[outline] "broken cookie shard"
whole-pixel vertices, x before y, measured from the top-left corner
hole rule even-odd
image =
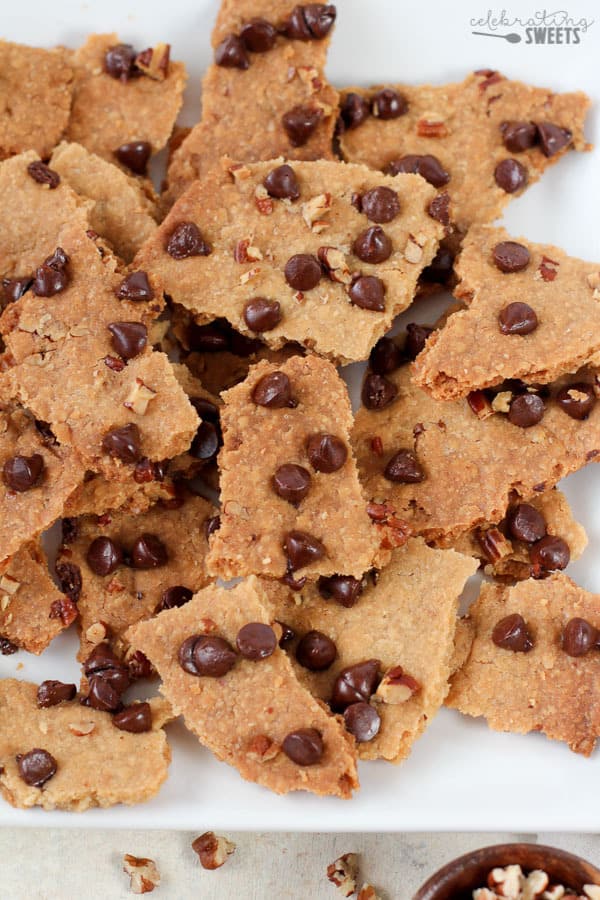
[[[330,714],[299,682],[285,653],[278,647],[266,658],[247,659],[239,656],[230,670],[221,677],[197,676],[184,670],[178,660],[179,648],[189,637],[205,634],[217,636],[235,647],[238,631],[249,623],[259,623],[270,631],[271,619],[268,599],[258,579],[250,578],[228,591],[215,587],[204,589],[182,608],[164,612],[154,619],[135,626],[126,634],[132,645],[150,659],[162,678],[162,691],[178,714],[183,714],[186,725],[220,759],[235,767],[245,779],[259,783],[278,793],[305,790],[321,795],[332,795],[348,798],[358,785],[353,741],[338,718]],[[317,732],[323,755],[311,764],[296,763],[282,748],[287,737],[296,732]]]

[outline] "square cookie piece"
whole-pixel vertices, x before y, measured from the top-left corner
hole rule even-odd
[[[32,149],[43,158],[47,158],[67,127],[70,111],[73,86],[73,70],[69,64],[67,51],[59,49],[48,50],[0,41],[0,150],[1,159]]]
[[[374,343],[390,326],[395,315],[411,304],[421,270],[431,262],[444,228],[427,210],[435,190],[417,175],[384,176],[362,167],[333,162],[294,162],[289,165],[281,159],[241,166],[227,163],[193,185],[182,196],[158,230],[137,255],[135,265],[161,276],[166,294],[205,321],[224,315],[235,329],[251,336],[259,335],[270,347],[279,348],[287,341],[295,341],[330,358],[346,362],[365,359]]]
[[[483,716],[494,730],[521,733],[540,730],[551,739],[565,741],[573,751],[590,756],[600,732],[600,651],[589,644],[589,634],[600,638],[600,597],[583,590],[563,574],[556,574],[543,581],[526,581],[510,588],[486,583],[463,625],[469,632],[471,643],[469,655],[453,679],[447,705],[471,716]]]
[[[278,368],[264,361],[253,367],[243,383],[225,393],[221,417],[224,445],[219,457],[222,508],[219,529],[212,535],[208,563],[209,571],[226,579],[255,573],[279,578],[294,573],[294,579],[342,573],[359,577],[372,566],[379,547],[379,533],[369,518],[349,442],[352,416],[346,387],[330,362],[311,356],[294,357]]]
[[[0,792],[12,806],[25,809],[39,806],[46,810],[59,809],[83,811],[92,807],[109,807],[119,803],[132,804],[144,802],[155,795],[166,778],[171,755],[164,731],[165,708],[161,701],[151,700],[152,729],[143,733],[134,733],[116,728],[110,714],[80,705],[78,698],[40,709],[37,702],[37,685],[12,679],[0,680],[0,715],[3,723],[0,735]]]
[[[317,585],[306,586],[298,597],[283,586],[265,581],[265,590],[273,602],[273,617],[296,634],[283,645],[292,660],[298,677],[315,696],[344,714],[348,729],[356,738],[359,757],[365,759],[381,758],[397,763],[408,756],[413,745],[442,705],[448,690],[459,597],[467,579],[476,569],[475,560],[451,551],[431,549],[418,537],[393,552],[391,562],[373,579],[368,575],[362,583],[352,578],[321,579]],[[351,696],[343,696],[344,677],[356,686],[361,666],[368,671],[371,665],[373,678],[368,689]]]
[[[560,94],[507,79],[498,72],[482,70],[468,76],[463,82],[440,86],[379,85],[370,89],[350,88],[341,93],[341,114],[346,126],[341,138],[341,147],[344,158],[351,162],[359,162],[384,171],[418,171],[440,190],[449,192],[451,199],[451,218],[461,233],[474,224],[489,223],[498,217],[509,200],[539,178],[547,167],[563,157],[568,149],[587,150],[582,126],[591,100],[581,92]]]
[[[472,228],[466,237],[456,267],[459,282],[453,293],[468,306],[450,315],[444,327],[431,336],[415,363],[414,372],[417,383],[436,398],[445,400],[465,396],[473,390],[495,386],[509,379],[520,379],[529,383],[548,383],[565,374],[574,373],[585,365],[597,365],[600,359],[600,265],[570,257],[557,247],[532,243],[522,238],[512,239],[504,229],[482,226]]]
[[[284,651],[280,649],[269,607],[268,598],[258,579],[250,578],[230,590],[214,587],[204,589],[182,608],[164,612],[152,620],[142,622],[130,629],[127,636],[133,647],[146,655],[157,669],[162,680],[161,690],[177,714],[183,714],[186,726],[220,759],[235,767],[246,780],[256,782],[280,794],[298,790],[347,798],[358,785],[353,741],[338,718],[334,716],[300,683]],[[198,670],[193,661],[207,641],[219,650],[216,668]],[[191,654],[201,640],[197,654]]]

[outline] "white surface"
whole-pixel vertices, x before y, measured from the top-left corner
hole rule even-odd
[[[236,772],[217,762],[179,725],[172,726],[173,760],[169,781],[155,800],[140,807],[94,810],[81,815],[15,811],[7,805],[0,806],[0,824],[251,830],[344,831],[545,829],[591,831],[600,828],[600,756],[586,760],[536,734],[524,737],[492,733],[482,723],[443,709],[406,763],[398,769],[381,762],[361,765],[362,790],[351,803],[300,795],[281,798],[240,780]],[[582,88],[597,99],[599,91],[600,22],[593,25],[577,46],[531,46],[471,35],[470,18],[486,16],[487,4],[425,0],[417,5],[390,0],[341,0],[328,73],[337,85],[393,80],[442,82],[461,78],[470,70],[483,67],[499,68],[509,75],[560,90]],[[192,77],[187,121],[194,121],[198,100],[198,79],[209,58],[209,34],[217,3],[204,0],[109,0],[87,5],[71,1],[52,4],[24,0],[3,10],[0,28],[7,39],[50,45],[57,42],[75,45],[90,31],[119,31],[121,37],[141,47],[160,39],[172,42],[174,57],[186,60]],[[524,234],[534,240],[554,241],[583,258],[600,259],[598,216],[600,177],[598,154],[571,154],[510,208],[505,222],[515,235]],[[569,574],[588,589],[600,591],[600,564],[595,559],[600,537],[600,469],[591,465],[564,484],[576,514],[588,530],[591,545],[581,560],[570,567]],[[40,660],[26,654],[0,658],[0,674],[38,681],[48,677],[77,680],[73,637],[63,635]],[[569,11],[572,17],[594,19],[594,5],[590,0]],[[423,301],[408,319],[431,320],[432,306]],[[532,15],[535,8],[519,3],[519,16]],[[597,115],[592,116],[588,137],[593,140]]]

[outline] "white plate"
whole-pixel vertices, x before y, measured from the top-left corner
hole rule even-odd
[[[381,762],[360,765],[362,789],[351,802],[297,795],[282,798],[241,780],[234,770],[214,760],[179,724],[170,729],[174,757],[168,782],[154,801],[138,807],[94,810],[79,815],[14,810],[6,804],[0,805],[0,824],[25,825],[190,828],[331,831],[443,830],[600,831],[600,755],[587,761],[539,735],[518,736],[493,733],[483,723],[444,709],[417,745],[410,759],[399,768]],[[368,84],[379,81],[436,82],[459,80],[469,71],[483,67],[498,68],[508,75],[559,90],[584,89],[597,100],[600,86],[600,23],[593,24],[575,45],[533,45],[471,35],[472,30],[490,30],[470,24],[472,19],[487,18],[487,2],[424,0],[416,4],[390,0],[338,0],[339,16],[327,72],[335,85]],[[78,45],[90,31],[118,31],[121,37],[142,48],[162,39],[172,42],[175,57],[186,61],[191,77],[185,119],[190,124],[197,119],[200,75],[209,61],[209,36],[218,4],[212,0],[112,0],[99,2],[24,0],[3,7],[0,29],[7,39],[42,45]],[[513,234],[559,244],[572,254],[600,261],[600,167],[597,154],[571,154],[510,207],[504,221]],[[585,587],[600,592],[600,567],[596,550],[600,545],[600,469],[594,465],[568,479],[563,485],[576,514],[588,530],[590,545],[583,558],[569,568],[569,575]],[[39,681],[46,677],[77,680],[73,636],[63,635],[40,660],[24,653],[0,659],[0,674]],[[574,19],[593,19],[598,6],[591,0],[582,0],[568,14]],[[518,11],[505,13],[509,18],[534,16],[537,5],[520,0]],[[432,319],[432,306],[424,302],[409,318]],[[498,27],[498,33],[522,32],[521,26]],[[593,141],[597,115],[593,114],[587,136]]]

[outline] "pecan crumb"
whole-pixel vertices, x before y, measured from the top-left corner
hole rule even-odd
[[[207,832],[196,838],[192,843],[192,848],[198,855],[201,865],[206,869],[213,870],[221,867],[226,862],[228,857],[235,851],[236,845],[225,838],[226,837],[216,835],[212,832]]]
[[[342,896],[348,897],[355,893],[357,885],[358,871],[358,856],[354,853],[346,853],[337,859],[327,867],[327,877],[339,890]]]
[[[140,894],[151,892],[160,884],[160,875],[157,866],[153,860],[146,858],[139,858],[125,853],[123,860],[123,871],[130,876],[130,888],[133,893]]]

